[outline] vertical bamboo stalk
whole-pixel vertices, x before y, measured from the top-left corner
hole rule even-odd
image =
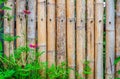
[[[68,67],[72,68],[74,70],[70,71],[69,78],[70,79],[75,79],[75,4],[74,6],[75,2],[74,0],[67,0],[67,57],[68,61],[67,59],[68,63]]]
[[[94,79],[94,62],[95,64],[94,59],[94,0],[87,0],[87,61],[90,61],[90,65],[89,63],[91,70],[92,74],[88,75],[88,77],[86,78],[90,79]]]
[[[14,18],[13,18],[10,20],[7,19],[9,18],[8,15],[12,17],[13,15],[14,17],[14,9],[15,11],[14,7],[15,9],[14,4],[14,0],[8,0],[7,3],[3,4],[6,6],[10,7],[12,9],[10,10],[5,10],[4,12],[5,14],[4,15],[8,18],[4,18],[4,34],[7,34],[9,36],[14,36]],[[8,57],[13,54],[14,50],[14,41],[10,42],[6,41],[4,41],[4,54]]]
[[[104,12],[103,4],[103,0],[95,0],[95,79],[103,79],[103,10]]]
[[[40,62],[44,62],[45,64],[46,60],[46,0],[38,0],[38,8],[37,6],[38,10],[38,13],[37,11],[38,17],[38,44],[39,48],[38,51],[40,52],[44,52],[39,58]],[[46,71],[47,70],[44,70],[43,75],[43,76],[47,77],[45,75]]]
[[[27,27],[27,41],[28,45],[32,44],[36,46],[36,39],[35,41],[36,37],[35,38],[36,34],[36,1],[34,0],[28,0],[28,9],[31,13],[28,15],[28,20],[27,24],[28,22]],[[34,54],[32,50],[31,52],[27,53],[30,55],[28,56],[29,58],[28,62],[33,61],[35,58],[35,53]],[[34,51],[35,52],[35,48],[33,49]]]
[[[106,0],[106,79],[110,79],[110,78],[114,79],[114,73],[115,75],[114,68],[114,63],[115,49],[115,25],[114,20],[115,22],[115,16],[114,18],[115,14],[114,5],[114,0]]]
[[[49,67],[53,64],[55,64],[55,33],[56,35],[55,30],[55,0],[48,0],[47,5],[48,5],[47,8],[47,28],[48,42],[48,49],[47,47],[48,51],[47,49],[48,53],[47,55],[48,63],[48,67]]]
[[[120,0],[117,0],[116,7],[116,57],[120,57],[120,45],[119,47],[120,43]],[[120,70],[120,64],[119,62],[116,66],[116,71]],[[118,74],[116,74],[116,77],[120,77],[120,75]]]
[[[76,57],[77,70],[79,74],[81,74],[82,77],[85,78],[85,75],[83,73],[85,58],[86,52],[85,49],[86,51],[86,45],[85,47],[86,43],[86,37],[85,22],[85,17],[86,5],[86,1],[84,0],[76,0],[76,16],[77,20],[76,27],[76,55],[77,59]]]
[[[16,3],[16,35],[20,37],[20,39],[19,37],[16,41],[16,45],[17,47],[26,46],[26,18],[24,12],[26,5],[26,0],[17,0]],[[25,64],[26,60],[25,62],[26,58],[26,53],[25,52],[21,55],[22,59],[22,65],[26,65]]]
[[[57,13],[56,12],[57,16],[57,65],[61,64],[62,62],[66,62],[66,8],[65,3],[66,5],[66,0],[57,0],[57,1],[56,5],[57,3],[56,7]]]

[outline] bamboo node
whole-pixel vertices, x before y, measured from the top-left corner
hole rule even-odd
[[[107,5],[103,2],[95,2],[94,5],[102,5],[104,7]]]
[[[50,5],[56,6],[55,5],[55,3],[53,3],[47,2],[48,7]]]
[[[76,26],[76,30],[84,30],[85,28],[85,26]]]
[[[46,1],[41,1],[43,2],[38,2],[38,4],[42,5],[40,6],[45,5],[43,6],[48,7],[46,5]]]
[[[116,16],[119,17],[120,17],[120,12],[116,12]]]
[[[55,50],[49,50],[46,52],[51,53],[55,53]]]
[[[75,22],[75,18],[68,18],[66,19],[70,22]]]

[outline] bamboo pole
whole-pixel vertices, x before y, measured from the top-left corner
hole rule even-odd
[[[38,8],[37,6],[38,12],[37,11],[38,17],[38,27],[37,25],[38,29],[38,44],[39,48],[38,51],[41,52],[45,52],[39,57],[40,63],[42,62],[46,63],[46,0],[38,0]],[[42,73],[44,77],[46,77],[45,72],[46,74],[46,70],[44,70],[43,73]]]
[[[119,47],[120,43],[120,0],[117,0],[116,7],[116,57],[120,57],[120,45]],[[120,64],[119,62],[116,66],[116,71],[120,70]],[[120,75],[118,74],[116,74],[116,77],[120,77]]]
[[[57,16],[57,65],[61,64],[62,62],[66,62],[66,8],[65,3],[66,5],[66,0],[57,0],[56,5],[57,14],[56,12],[57,15],[56,18]]]
[[[79,74],[81,74],[82,77],[85,78],[85,76],[83,73],[85,58],[86,52],[85,49],[86,51],[86,45],[85,47],[86,43],[86,38],[85,23],[85,16],[86,4],[85,0],[76,0],[76,16],[77,20],[76,27],[76,58],[77,70]]]
[[[74,0],[67,0],[67,57],[68,61],[67,59],[68,63],[68,67],[74,69],[72,70],[71,70],[69,75],[69,79],[75,79],[75,4],[74,6],[75,2]]]
[[[28,22],[27,27],[27,42],[29,46],[31,44],[36,46],[36,36],[35,38],[36,34],[36,1],[34,0],[28,0],[28,9],[30,12],[30,14],[28,16],[28,20],[27,24]],[[34,60],[35,58],[35,52],[36,48],[33,48],[34,51],[32,51],[28,53],[29,55],[28,54],[29,59],[28,62],[30,62]]]
[[[115,22],[115,16],[114,18],[115,14],[114,5],[114,0],[106,0],[106,79],[110,79],[110,78],[114,79],[114,73],[115,75],[114,68],[114,59],[115,53],[114,55],[115,51],[115,25],[114,20]]]
[[[103,79],[103,10],[104,12],[103,4],[103,0],[95,0],[95,79]]]
[[[26,0],[17,0],[16,3],[16,35],[20,37],[20,39],[19,37],[16,41],[16,44],[17,48],[22,46],[26,46],[26,19],[25,15],[24,10],[27,10],[25,9],[26,5]],[[22,62],[22,63],[20,64],[25,65],[26,61],[26,52],[23,52],[21,56]]]
[[[12,0],[8,0],[7,3],[3,4],[6,6],[10,7],[12,9],[10,10],[5,10],[4,12],[5,14],[3,15],[7,17],[7,18],[4,18],[4,34],[10,36],[14,36],[14,18],[10,19],[12,20],[8,20],[8,18],[13,16],[14,16],[14,9],[15,11],[14,6],[14,2],[16,1]],[[4,53],[8,58],[11,54],[12,56],[14,52],[14,41],[10,42],[6,41],[4,41]],[[9,15],[10,16],[8,16],[8,15]]]
[[[91,62],[90,63],[89,65],[91,69],[92,74],[88,75],[87,78],[90,79],[94,79],[94,62],[95,64],[94,60],[95,62],[94,57],[94,30],[95,32],[94,27],[94,0],[87,0],[87,61]]]
[[[47,29],[48,41],[47,39],[48,43],[47,41],[48,47],[47,45],[48,49],[47,47],[47,54],[48,52],[47,56],[48,62],[48,67],[51,67],[53,63],[55,66],[55,33],[56,35],[55,30],[55,0],[48,0],[47,3],[48,7],[47,5]]]

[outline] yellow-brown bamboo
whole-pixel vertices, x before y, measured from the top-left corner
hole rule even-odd
[[[85,22],[85,16],[86,12],[85,14],[86,8],[86,1],[84,0],[76,0],[76,23],[77,21],[76,26],[76,61],[77,69],[78,73],[82,76],[81,77],[85,78],[85,75],[83,74],[84,66],[86,51],[85,52],[86,48],[86,37]],[[77,78],[79,79],[79,77]]]
[[[68,63],[68,67],[74,69],[70,71],[69,75],[69,79],[75,79],[75,1],[73,0],[67,0],[67,57],[68,61],[67,59]]]
[[[66,0],[56,0],[56,8],[57,14],[56,12],[57,16],[56,14],[57,19],[56,17],[57,21],[57,41],[56,39],[57,43],[57,65],[61,64],[62,62],[66,62]]]
[[[56,36],[55,30],[56,26],[55,28],[55,20],[56,22],[55,15],[55,0],[48,0],[47,3],[47,36],[48,36],[47,40],[48,38],[47,42],[48,40],[47,45],[48,43],[47,48],[48,46],[47,51],[47,57],[48,63],[48,67],[51,67],[53,63],[55,66],[55,34]]]
[[[37,12],[38,18],[38,25],[37,23],[38,31],[38,45],[39,49],[38,50],[39,52],[43,52],[43,53],[39,58],[40,63],[43,62],[45,63],[46,61],[46,0],[38,0]],[[47,77],[45,75],[46,71],[45,69],[42,74],[43,74],[44,77]]]
[[[103,4],[103,0],[95,0],[95,79],[103,79],[103,10],[104,12]]]
[[[114,79],[114,73],[115,75],[114,69],[115,71],[114,67],[114,63],[115,49],[115,22],[114,24],[115,19],[115,15],[114,4],[114,0],[106,0],[106,72],[105,79],[111,79],[109,78]]]
[[[120,45],[119,47],[120,43],[120,0],[117,0],[116,7],[116,58],[119,57],[120,57]],[[120,64],[119,62],[116,66],[116,71],[120,70]],[[119,76],[120,78],[120,75],[118,74],[116,74],[117,79]]]
[[[14,4],[15,0],[8,0],[5,4],[5,6],[7,6],[11,8],[11,10],[5,10],[4,12],[4,16],[7,18],[4,18],[4,34],[8,36],[14,36],[14,18],[13,15],[14,17],[14,11],[15,5]],[[13,54],[14,52],[14,40],[10,42],[6,41],[4,41],[4,54],[8,57],[15,54]],[[11,17],[13,17],[13,18],[9,19]]]
[[[87,76],[88,79],[94,79],[94,62],[95,64],[94,59],[94,30],[95,32],[94,27],[94,0],[87,0],[87,61],[91,62],[90,63],[89,65],[91,69],[91,71],[92,73],[88,75]]]
[[[30,14],[28,14],[28,19],[27,24],[28,22],[27,27],[27,44],[28,46],[33,45],[36,47],[37,47],[36,42],[36,0],[28,0],[28,11],[30,11]],[[30,62],[34,60],[35,60],[35,56],[36,48],[33,48],[31,49],[35,51],[32,51],[28,52],[28,62]]]
[[[26,8],[26,0],[17,0],[16,3],[16,35],[20,37],[18,39],[17,37],[16,44],[17,48],[22,46],[26,46],[26,19],[25,15],[24,10],[26,10],[25,6]],[[26,52],[23,52],[21,56],[21,61],[22,59],[21,65],[25,65],[26,61]]]

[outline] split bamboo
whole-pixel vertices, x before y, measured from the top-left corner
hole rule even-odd
[[[85,21],[86,11],[85,13],[86,9],[86,1],[84,0],[76,0],[76,23],[77,21],[76,26],[76,60],[77,70],[80,75],[84,78],[85,78],[85,75],[83,74],[84,66],[86,51],[86,32],[85,27],[86,29],[85,25]]]
[[[16,3],[16,35],[20,37],[18,39],[17,37],[16,44],[17,48],[22,46],[26,46],[26,19],[25,15],[24,10],[26,10],[25,6],[26,8],[26,0],[17,0]],[[23,52],[21,56],[22,63],[21,64],[21,65],[25,65],[26,61],[26,52]]]
[[[91,69],[92,74],[90,74],[86,77],[89,79],[94,79],[94,62],[95,64],[94,59],[94,53],[95,55],[94,50],[94,0],[87,0],[87,61],[91,62],[90,63],[89,65]]]
[[[36,34],[36,1],[34,0],[28,0],[28,11],[30,11],[30,14],[28,14],[28,19],[27,24],[28,22],[27,27],[27,42],[28,46],[31,45],[35,45],[36,47],[36,36],[35,38]],[[28,54],[29,59],[28,62],[30,62],[34,60],[35,58],[35,54],[36,48],[33,48],[34,51],[32,51],[28,53],[29,55]]]
[[[61,64],[62,62],[66,62],[66,0],[56,0],[56,6],[57,14],[56,12],[57,16],[56,15],[57,18],[57,65]]]
[[[39,52],[43,52],[43,53],[39,58],[40,62],[44,62],[45,64],[46,60],[46,0],[38,0],[37,14],[38,16],[38,27],[37,25],[38,29],[38,45],[39,49],[38,50]],[[46,70],[43,71],[43,76],[47,77],[44,75],[46,72]]]
[[[74,69],[70,71],[69,75],[69,79],[75,79],[75,1],[73,0],[67,0],[67,55],[68,67]]]
[[[120,45],[119,47],[120,43],[120,0],[117,0],[116,7],[116,58],[119,57],[120,57]],[[120,70],[120,64],[119,62],[116,66],[116,71]],[[116,74],[116,77],[120,77],[120,75],[118,74]]]
[[[14,10],[15,5],[14,4],[15,0],[8,0],[6,4],[5,2],[5,6],[7,6],[11,8],[11,10],[5,10],[4,14],[5,12],[4,16],[6,16],[6,18],[4,18],[4,34],[8,36],[12,36],[13,38],[14,34],[14,18],[13,15],[14,17],[14,12],[15,8]],[[9,41],[4,41],[4,54],[8,57],[15,54],[13,54],[14,52],[14,41],[8,42]],[[13,18],[9,19],[9,17],[13,17]]]
[[[95,79],[103,79],[103,15],[104,11],[103,4],[103,0],[95,0]]]
[[[114,79],[114,73],[115,75],[114,68],[114,63],[115,49],[115,22],[114,24],[115,19],[115,15],[114,4],[114,0],[106,0],[106,77],[105,75],[106,79],[110,79],[110,78]]]
[[[47,51],[47,55],[48,63],[48,67],[51,67],[53,63],[55,66],[55,33],[56,35],[55,31],[55,27],[56,29],[55,24],[55,19],[56,21],[55,16],[55,0],[48,0],[47,3],[47,32],[48,38],[47,42],[48,40],[47,45],[48,43],[47,48],[48,46]]]

